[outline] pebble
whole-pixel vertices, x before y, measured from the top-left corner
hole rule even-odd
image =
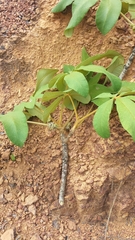
[[[1,176],[0,179],[0,185],[2,185],[3,181],[3,176]]]
[[[37,234],[33,236],[30,240],[42,240],[38,234]]]
[[[1,240],[14,240],[15,239],[14,236],[14,229],[9,229],[5,231],[1,236]],[[38,239],[37,238],[37,240],[38,240]]]
[[[29,212],[33,214],[35,217],[36,213],[36,209],[35,205],[31,204],[33,205],[30,205],[28,208]]]
[[[37,202],[38,198],[36,195],[31,194],[29,195],[25,198],[25,204],[23,205],[27,205],[25,206],[30,205],[31,205],[36,202]]]
[[[70,221],[67,221],[67,225],[69,229],[75,231],[76,229],[76,224],[72,221],[68,220]]]
[[[5,160],[9,160],[10,154],[10,149],[7,149],[6,151],[2,153],[2,159]]]

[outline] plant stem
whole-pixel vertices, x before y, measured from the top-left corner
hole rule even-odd
[[[74,114],[74,112],[73,112],[70,117],[64,125],[61,130],[64,131],[62,130],[66,129],[66,127],[70,122]]]
[[[78,125],[77,123],[78,127],[81,123],[82,124],[83,121],[90,116],[94,114],[97,110],[97,109],[93,111],[85,115],[85,116],[78,120]]]
[[[48,124],[37,122],[31,121],[27,121],[27,123],[39,125],[46,126],[48,126]]]
[[[76,121],[78,121],[78,114],[77,113],[76,108],[73,101],[71,96],[70,95],[66,95],[69,97],[73,107],[75,113]]]
[[[124,67],[120,75],[119,76],[120,79],[122,80],[126,73],[132,63],[135,56],[135,45],[134,47],[131,54],[130,55],[125,65],[124,66]]]
[[[61,132],[61,133],[60,137],[61,135],[62,149],[62,167],[61,182],[60,190],[59,195],[59,203],[62,207],[64,204],[64,198],[66,186],[67,175],[68,163],[68,150],[67,139],[63,132]]]
[[[125,15],[126,14],[123,14],[122,12],[120,13],[125,20],[129,23],[132,28],[133,26],[134,28],[135,24],[132,24],[134,23],[130,21]]]

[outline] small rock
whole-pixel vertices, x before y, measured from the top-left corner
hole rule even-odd
[[[30,240],[42,240],[38,234],[37,234],[33,236]]]
[[[72,221],[69,220],[67,223],[68,227],[70,230],[74,230],[75,232],[76,228],[76,224]]]
[[[7,231],[2,234],[1,239],[2,240],[14,240],[14,230],[12,229],[8,229]]]
[[[7,201],[11,201],[13,198],[13,194],[11,193],[7,193],[9,194],[5,194],[5,197]]]
[[[34,206],[33,204],[28,207],[29,212],[33,214],[34,215],[36,215],[36,209],[35,204]]]
[[[9,160],[10,154],[10,149],[7,149],[6,151],[2,153],[2,159],[5,160]]]
[[[0,185],[2,185],[3,181],[3,176],[1,176],[0,179]]]
[[[4,202],[5,198],[4,199],[4,194],[2,193],[0,193],[0,203]]]
[[[25,205],[31,205],[36,202],[37,202],[38,198],[36,195],[33,195],[31,194],[25,198]]]

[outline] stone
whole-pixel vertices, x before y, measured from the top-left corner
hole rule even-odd
[[[34,206],[33,204],[28,207],[29,212],[33,214],[34,215],[36,215],[36,209],[35,204]]]
[[[9,229],[5,231],[1,236],[1,240],[14,240],[15,239],[14,236],[14,229]]]
[[[36,195],[31,194],[29,195],[25,198],[25,204],[23,205],[31,205],[36,202],[37,202],[38,198]]]
[[[42,240],[38,234],[36,234],[29,240]]]
[[[75,222],[69,220],[67,223],[68,228],[71,230],[75,231],[76,230],[76,226]]]
[[[2,159],[5,160],[9,160],[10,154],[10,149],[7,149],[6,151],[2,153]]]
[[[3,181],[3,176],[1,176],[0,179],[0,185],[2,185]]]

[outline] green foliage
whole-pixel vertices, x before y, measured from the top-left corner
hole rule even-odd
[[[5,115],[0,115],[0,120],[3,124],[5,130],[8,137],[14,144],[20,146],[21,148],[26,140],[28,132],[28,127],[26,118],[25,114],[21,111],[13,110],[15,111],[9,112]]]
[[[128,12],[131,14],[132,19],[135,18],[135,1],[133,0],[100,0],[102,1],[96,0],[82,0],[84,1],[76,0],[70,0],[66,1],[64,0],[60,0],[58,4],[52,9],[52,12],[55,13],[62,12],[67,6],[72,5],[72,16],[70,20],[68,25],[65,30],[65,34],[67,37],[71,37],[73,33],[74,29],[82,20],[91,7],[95,5],[97,3],[99,3],[98,10],[97,8],[95,21],[98,29],[99,29],[102,34],[107,34],[113,27],[117,21],[122,11],[123,15],[124,14]],[[135,27],[131,22],[131,27]]]
[[[66,108],[73,111],[75,115],[75,121],[71,129],[73,131],[88,117],[95,113],[93,120],[93,125],[95,130],[101,137],[108,138],[110,135],[109,121],[112,110],[115,106],[121,123],[124,128],[132,137],[135,142],[135,83],[120,80],[118,76],[120,74],[124,64],[124,59],[118,52],[111,50],[104,53],[93,56],[89,56],[86,50],[83,48],[81,59],[82,59],[81,63],[76,66],[68,65],[63,66],[63,72],[59,73],[57,69],[42,69],[37,72],[37,79],[35,91],[28,102],[23,102],[13,108],[14,110],[4,115],[0,115],[0,119],[10,140],[17,146],[22,147],[26,140],[28,135],[28,124],[31,117],[35,116],[41,121],[34,124],[43,124],[48,125],[51,120],[55,127],[61,130],[65,129],[70,123],[71,118],[66,121],[68,122],[63,122],[63,109]],[[79,104],[88,104],[89,108],[88,113],[84,113],[84,116],[80,117],[78,115],[78,108]],[[104,58],[109,58],[111,62],[106,68],[95,64],[94,62],[100,59],[104,62]],[[53,118],[53,114],[55,111],[59,111],[59,119],[57,120]],[[93,110],[91,109],[95,106]]]
[[[105,34],[109,32],[115,24],[118,19],[119,16],[121,11],[121,1],[119,0],[107,0],[109,1],[102,0],[96,13],[96,24],[98,27],[98,28],[102,34]],[[102,18],[102,22],[101,20]]]

